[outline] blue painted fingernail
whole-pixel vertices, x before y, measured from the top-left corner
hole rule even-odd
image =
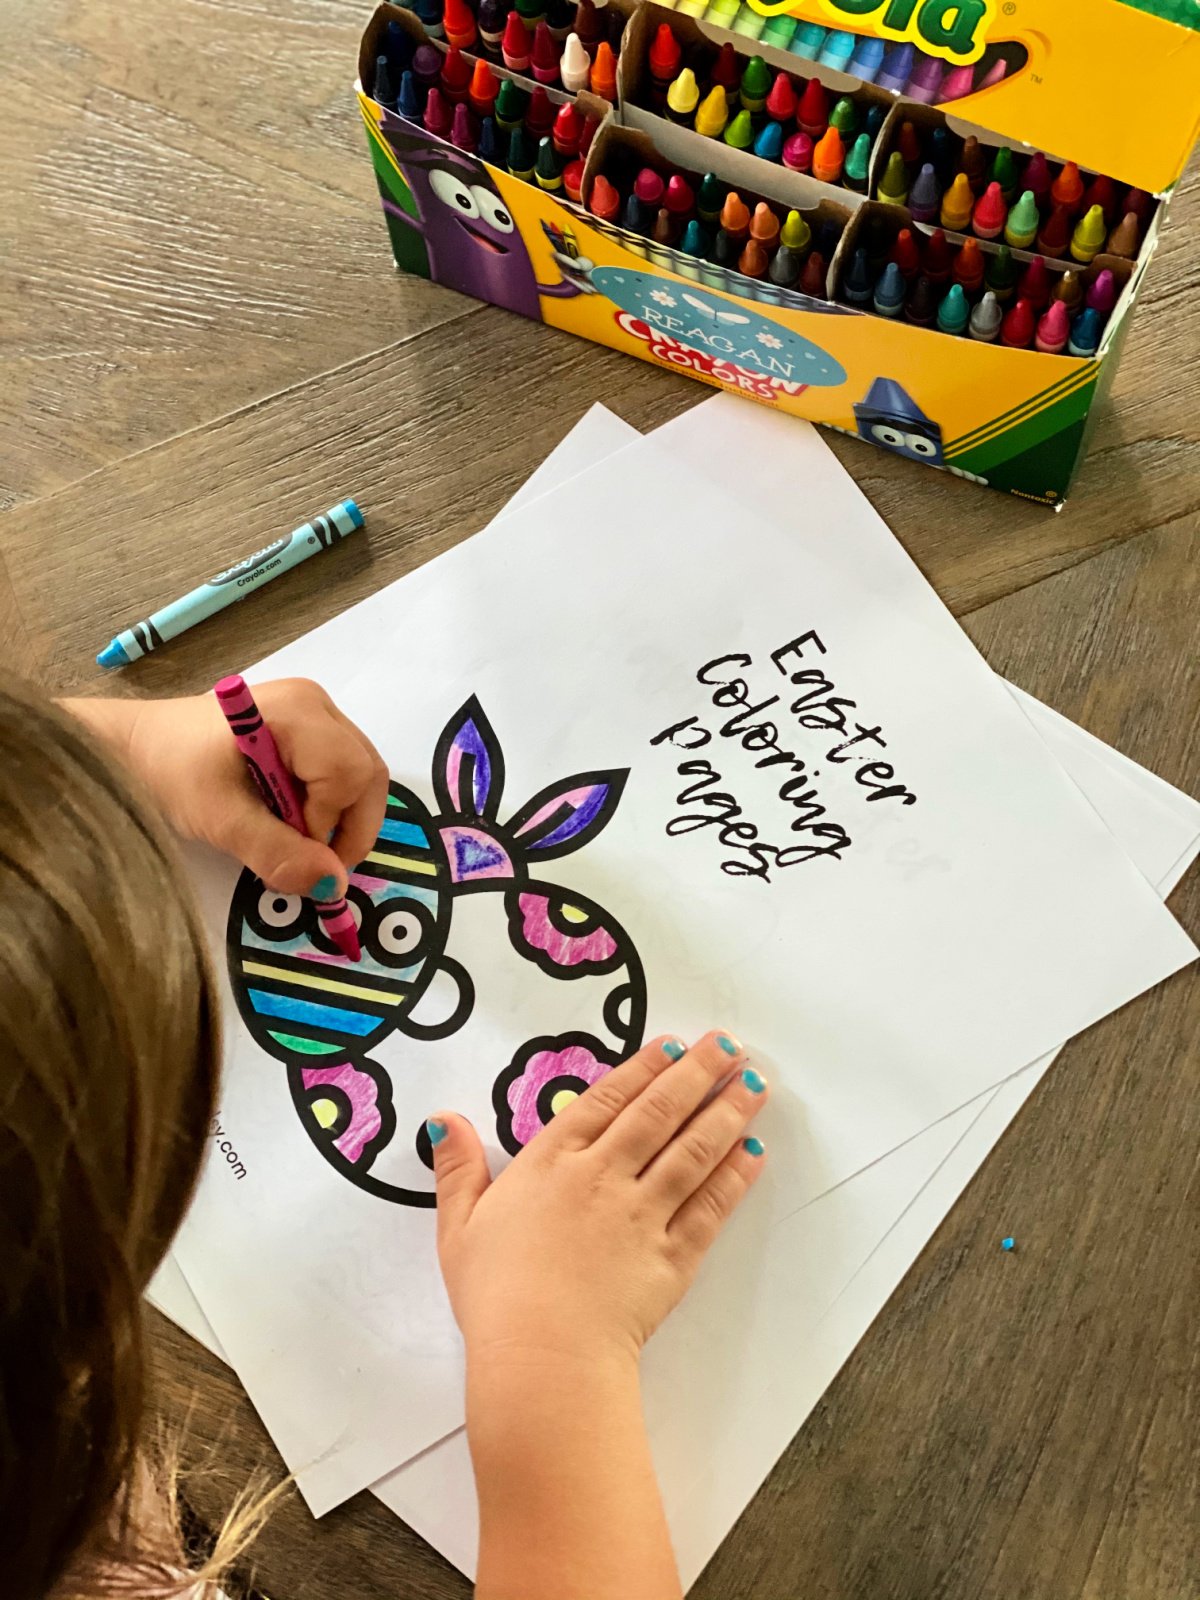
[[[762,1141],[758,1138],[754,1136],[749,1136],[743,1142],[743,1146],[747,1153],[754,1157],[761,1157],[764,1153],[765,1147]]]
[[[332,875],[326,875],[317,881],[309,892],[309,898],[319,902],[326,902],[338,898],[337,879]]]
[[[444,1123],[430,1118],[425,1125],[432,1146],[436,1146],[448,1136],[448,1126]]]
[[[671,1061],[678,1061],[685,1054],[685,1046],[677,1040],[671,1040],[663,1041],[662,1049]]]
[[[741,1081],[752,1093],[760,1094],[766,1090],[766,1081],[760,1074],[751,1067],[746,1067],[741,1074]]]
[[[717,1035],[716,1042],[723,1051],[732,1057],[742,1053],[742,1047],[738,1041],[731,1036],[723,1033]]]

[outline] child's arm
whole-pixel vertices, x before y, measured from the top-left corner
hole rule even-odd
[[[681,1592],[642,1420],[638,1375],[641,1346],[687,1289],[704,1254],[764,1164],[762,1144],[743,1136],[766,1097],[766,1086],[729,1035],[711,1034],[687,1052],[675,1039],[656,1040],[564,1108],[492,1185],[478,1136],[463,1118],[445,1113],[432,1120],[442,1269],[467,1350],[467,1421],[482,1515],[477,1600],[676,1600]]]
[[[372,849],[386,806],[388,775],[384,763],[363,733],[341,714],[325,692],[307,680],[294,679],[254,685],[255,698],[292,773],[304,784],[307,839],[274,817],[260,798],[213,694],[166,700],[88,699],[63,701],[64,707],[92,730],[135,772],[178,832],[224,850],[249,866],[271,889],[307,895],[321,878],[333,877],[336,890],[323,886],[322,899],[344,893],[348,871]]]

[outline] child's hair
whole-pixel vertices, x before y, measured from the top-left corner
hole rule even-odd
[[[142,1292],[187,1208],[214,1108],[218,1069],[218,1012],[202,935],[164,832],[96,743],[69,716],[31,691],[0,687],[0,1575],[6,1600],[40,1600],[59,1592],[90,1594],[170,1591],[169,1573],[138,1534],[136,1464],[143,1417]],[[130,1576],[149,1561],[154,1577],[138,1590]]]

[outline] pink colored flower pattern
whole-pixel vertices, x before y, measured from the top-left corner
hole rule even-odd
[[[538,1038],[522,1046],[509,1069],[498,1078],[495,1088],[495,1105],[501,1142],[514,1154],[524,1147],[559,1111],[616,1066],[616,1060],[596,1038],[586,1034],[574,1033],[554,1038]]]
[[[543,952],[554,966],[568,968],[584,965],[601,966],[612,961],[618,950],[617,943],[607,928],[585,913],[576,931],[570,931],[570,919],[565,915],[570,903],[558,899],[553,906],[549,896],[525,892],[517,896],[521,918],[521,937],[530,950]],[[568,922],[567,930],[557,924],[553,916]]]

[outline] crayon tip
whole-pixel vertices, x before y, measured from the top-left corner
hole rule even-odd
[[[110,669],[126,666],[131,664],[130,658],[120,643],[115,637],[96,657],[97,664],[103,668]]]
[[[1138,253],[1140,238],[1139,220],[1136,214],[1130,210],[1123,218],[1110,235],[1107,244],[1108,253],[1135,260]]]
[[[1086,302],[1088,307],[1106,315],[1111,312],[1115,305],[1117,297],[1115,277],[1111,269],[1103,269],[1099,274],[1087,292]]]
[[[659,23],[648,53],[648,62],[652,76],[661,82],[668,82],[676,76],[682,56],[682,47],[676,39],[668,23]]]
[[[621,204],[620,197],[616,189],[602,173],[598,173],[594,179],[587,208],[595,215],[603,220],[614,221],[620,213]]]
[[[916,56],[915,47],[910,43],[896,44],[888,51],[874,81],[878,86],[898,93],[903,92],[911,76]]]
[[[602,40],[597,47],[596,54],[592,64],[590,78],[590,87],[593,93],[615,104],[617,96],[616,79],[616,59],[612,49],[607,40]]]
[[[846,97],[842,97],[834,105],[829,116],[829,126],[836,128],[844,140],[854,135],[858,122],[857,114],[853,101]]]
[[[707,250],[707,241],[702,227],[698,220],[692,219],[687,225],[681,240],[680,247],[684,252],[697,257],[703,257]]]
[[[666,100],[667,108],[681,118],[685,118],[694,112],[699,102],[699,88],[692,69],[685,67],[672,82],[667,91]]]
[[[767,121],[759,132],[753,143],[753,152],[757,157],[776,163],[781,159],[784,141],[783,125],[777,121]]]
[[[1028,249],[1034,242],[1040,227],[1040,213],[1034,193],[1026,187],[1009,215],[1004,232],[1005,241],[1015,249]]]
[[[760,201],[756,206],[750,222],[750,236],[769,248],[778,238],[781,232],[779,221],[768,203]]]
[[[1036,347],[1044,353],[1059,353],[1066,348],[1070,333],[1070,323],[1068,310],[1065,304],[1060,301],[1052,301],[1038,322],[1036,337]]]
[[[674,173],[667,180],[663,194],[663,204],[672,216],[678,218],[690,213],[694,205],[694,192],[690,184],[679,173]]]
[[[932,326],[936,319],[938,303],[935,287],[927,276],[920,275],[910,287],[905,306],[905,315],[908,320],[919,326]]]
[[[995,293],[989,290],[972,312],[969,325],[970,336],[983,342],[994,342],[999,335],[1003,319],[1001,308]]]
[[[846,157],[844,175],[847,183],[856,189],[865,192],[867,185],[872,147],[871,136],[865,132],[857,136]]]
[[[815,147],[813,153],[813,177],[819,181],[830,184],[836,184],[842,173],[845,160],[845,152],[842,138],[836,127],[830,125]]]
[[[769,265],[769,256],[767,251],[759,241],[752,237],[745,242],[738,263],[738,271],[752,278],[760,279],[766,276]]]
[[[665,181],[657,171],[649,167],[644,167],[637,174],[634,184],[634,195],[639,202],[647,207],[656,209],[661,204],[665,188]]]
[[[967,173],[959,172],[955,176],[942,201],[940,216],[942,228],[952,232],[963,232],[970,222],[975,202]]]
[[[743,105],[750,107],[756,103],[764,103],[771,87],[770,72],[764,59],[760,56],[754,55],[748,61],[741,77],[740,86],[740,93]]]
[[[780,234],[780,243],[798,255],[810,247],[812,236],[810,226],[798,210],[789,210]]]
[[[885,58],[886,48],[884,40],[872,35],[859,35],[856,39],[855,49],[847,69],[850,74],[865,82],[874,82]]]
[[[1103,320],[1100,312],[1089,307],[1081,311],[1072,322],[1068,348],[1071,355],[1078,356],[1093,356],[1097,353],[1103,329]]]
[[[723,135],[724,142],[737,150],[749,150],[754,142],[754,130],[750,112],[742,107],[725,128]]]
[[[828,263],[820,251],[813,249],[805,264],[798,285],[800,292],[812,298],[824,300],[827,296]]]
[[[933,165],[925,162],[921,167],[917,177],[913,184],[909,199],[909,207],[916,221],[926,222],[934,220],[938,215],[940,209],[941,195]]]
[[[797,131],[785,140],[782,152],[782,161],[784,166],[791,170],[802,172],[807,172],[811,170],[813,150],[813,141],[805,132]]]
[[[829,100],[828,92],[820,79],[813,77],[807,83],[797,108],[797,119],[802,130],[815,140],[822,136],[828,126]]]
[[[973,229],[979,237],[990,239],[997,237],[1003,230],[1008,214],[1008,208],[1004,202],[1000,184],[993,180],[975,203],[972,220]]]
[[[710,137],[719,137],[726,125],[728,118],[727,100],[725,90],[717,84],[702,101],[697,109],[694,126],[697,133]]]
[[[1078,165],[1069,160],[1051,186],[1050,195],[1052,202],[1056,205],[1062,205],[1074,210],[1082,200],[1085,188]]]
[[[899,266],[894,262],[888,262],[874,292],[874,308],[879,315],[895,318],[902,314],[907,291],[907,285]]]
[[[970,309],[964,289],[961,284],[955,283],[951,287],[939,306],[937,316],[937,325],[940,330],[947,333],[957,335],[964,333],[967,329],[970,316]]]
[[[833,30],[829,34],[821,50],[818,60],[819,64],[840,71],[846,71],[858,41],[853,33],[841,30]]]
[[[819,24],[801,22],[797,26],[789,46],[789,52],[803,59],[816,61],[827,36],[827,29]]]
[[[797,98],[791,80],[785,72],[781,71],[776,75],[765,103],[765,109],[768,116],[780,123],[787,123],[794,117],[797,105]]]
[[[975,67],[971,65],[965,65],[950,68],[942,79],[938,91],[937,97],[940,103],[947,103],[971,95],[975,89]]]
[[[1012,348],[1028,348],[1033,341],[1036,330],[1036,319],[1034,307],[1027,299],[1019,298],[1006,315],[1002,323],[1001,338],[1005,345]]]
[[[907,203],[909,191],[907,169],[903,156],[899,150],[894,150],[889,157],[885,172],[879,183],[879,200],[889,203],[903,205]]]

